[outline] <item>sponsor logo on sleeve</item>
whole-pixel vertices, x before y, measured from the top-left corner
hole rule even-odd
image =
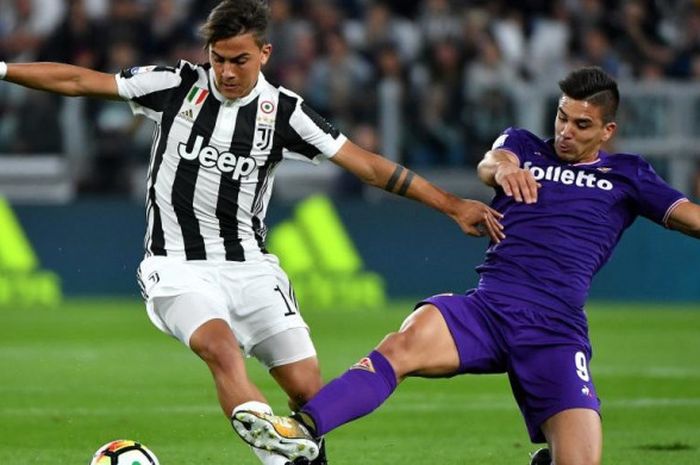
[[[157,68],[155,66],[144,66],[140,67],[134,67],[122,70],[121,76],[125,78],[130,78],[134,76],[152,71]]]

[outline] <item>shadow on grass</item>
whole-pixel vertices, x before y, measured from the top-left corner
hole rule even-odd
[[[637,449],[643,450],[656,451],[681,451],[694,450],[695,448],[688,444],[677,442],[666,444],[649,444],[637,446]]]

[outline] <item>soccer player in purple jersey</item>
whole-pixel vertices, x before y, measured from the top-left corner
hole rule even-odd
[[[318,361],[308,328],[295,304],[291,283],[273,255],[265,249],[265,215],[272,192],[275,168],[285,157],[313,161],[328,159],[368,184],[433,207],[455,220],[465,233],[476,236],[488,234],[495,242],[501,238],[500,214],[481,202],[457,198],[407,169],[354,144],[292,92],[268,82],[261,71],[273,49],[267,38],[269,8],[264,0],[226,0],[218,3],[201,29],[210,62],[195,65],[181,60],[176,66],[152,66],[128,68],[116,75],[60,63],[0,63],[0,79],[31,88],[68,96],[87,96],[127,101],[135,114],[142,114],[155,122],[153,149],[148,177],[146,255],[138,270],[149,318],[157,328],[181,341],[204,361],[212,374],[220,406],[228,419],[238,407],[272,413],[263,394],[247,375],[243,354],[257,358],[288,396],[291,407],[300,406],[317,392],[322,383]],[[256,448],[255,452],[264,465],[286,464],[287,459]],[[322,450],[312,465],[327,463]]]
[[[668,186],[639,155],[606,153],[600,147],[614,135],[619,95],[616,82],[599,68],[584,68],[574,71],[559,83],[562,94],[558,102],[554,139],[544,140],[523,129],[507,128],[477,167],[481,180],[496,189],[492,207],[504,213],[505,240],[490,243],[484,262],[477,269],[481,277],[476,288],[464,294],[439,294],[420,302],[398,331],[388,335],[373,352],[323,388],[293,419],[239,412],[233,425],[244,440],[255,446],[271,448],[291,458],[312,456],[315,449],[311,436],[324,434],[349,421],[367,414],[383,403],[407,376],[444,377],[464,373],[507,373],[532,441],[549,445],[533,455],[531,464],[592,465],[602,462],[602,433],[599,402],[589,365],[591,351],[584,305],[593,275],[605,264],[625,229],[640,215],[669,228],[700,239],[700,206],[687,200],[683,194]]]

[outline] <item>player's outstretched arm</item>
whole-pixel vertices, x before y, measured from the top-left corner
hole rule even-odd
[[[417,200],[451,217],[460,227],[467,234],[478,237],[487,234],[494,242],[498,242],[505,237],[503,233],[503,228],[499,221],[501,214],[481,202],[459,198],[443,190],[404,167],[392,162],[381,156],[365,150],[348,140],[331,160],[337,165],[342,167],[355,175],[365,183],[399,195]]]
[[[104,73],[68,64],[44,62],[30,63],[8,63],[0,62],[0,78],[26,87],[50,92],[67,96],[87,96],[111,99],[120,99],[115,78],[113,74]],[[1,76],[4,70],[5,75]]]
[[[672,229],[677,230],[687,235],[700,238],[700,205],[690,202],[683,202],[675,207],[669,216],[667,222],[668,227]]]
[[[479,177],[484,183],[492,187],[501,186],[507,196],[512,196],[516,202],[534,203],[537,201],[538,191],[539,185],[530,172],[527,170],[520,168],[520,164],[516,155],[506,150],[496,149],[487,152],[477,168]]]

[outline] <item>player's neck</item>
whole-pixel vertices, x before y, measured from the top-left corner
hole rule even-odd
[[[596,152],[595,156],[584,159],[577,162],[573,163],[575,165],[585,165],[592,164],[598,162],[600,158]]]
[[[587,154],[580,158],[579,160],[570,162],[573,165],[586,165],[596,163],[600,158],[600,151],[601,150],[597,149],[589,154]]]
[[[224,95],[221,91],[213,71],[210,68],[209,73],[210,86],[216,99],[223,103],[242,105],[249,103],[259,92],[257,90],[261,84],[265,80],[261,72],[259,73],[254,83],[246,93],[237,97],[230,98]]]

